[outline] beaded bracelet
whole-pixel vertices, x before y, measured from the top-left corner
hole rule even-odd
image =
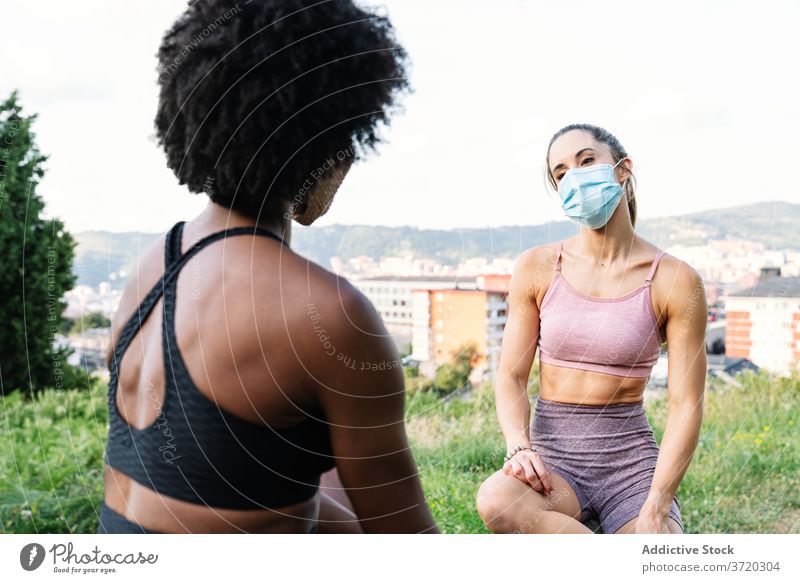
[[[513,449],[508,451],[505,457],[504,462],[508,462],[514,455],[520,451],[525,450],[529,450],[536,453],[538,449],[525,446],[516,445]]]

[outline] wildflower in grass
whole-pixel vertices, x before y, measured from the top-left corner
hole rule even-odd
[[[770,430],[770,426],[769,425],[765,425],[763,428],[763,431],[768,432]]]
[[[761,440],[761,439],[756,438],[754,441],[754,442],[756,445],[760,445],[762,441]]]

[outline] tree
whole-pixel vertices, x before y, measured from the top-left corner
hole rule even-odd
[[[469,383],[469,377],[478,354],[477,348],[473,342],[463,345],[457,350],[452,353],[452,361],[437,367],[434,383],[436,389],[445,394],[449,394],[458,390],[465,386]]]
[[[110,328],[112,323],[110,319],[100,312],[90,312],[82,315],[74,321],[70,329],[70,333],[79,335],[84,333],[85,330],[96,328]]]
[[[36,189],[44,174],[43,164],[47,159],[39,151],[31,128],[37,115],[23,116],[17,93],[13,92],[0,106],[0,253],[3,263],[0,276],[0,392],[7,393],[19,389],[31,394],[45,387],[65,388],[65,378],[74,382],[75,371],[65,362],[70,350],[54,347],[54,335],[60,332],[65,304],[62,295],[74,286],[75,280],[72,270],[75,242],[59,219],[46,219],[42,216],[45,206]]]

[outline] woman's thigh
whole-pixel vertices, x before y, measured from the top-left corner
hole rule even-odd
[[[522,516],[521,511],[528,516],[530,512],[545,511],[556,511],[580,521],[581,515],[581,506],[577,495],[569,484],[561,475],[551,471],[550,475],[554,490],[550,495],[546,496],[533,489],[530,485],[515,477],[507,475],[502,469],[497,471],[482,483],[476,498],[479,512],[483,515],[508,513],[508,516]]]
[[[335,467],[320,476],[320,508],[317,526],[317,533],[321,534],[334,533],[364,533],[348,495],[339,477],[337,468]]]
[[[320,492],[326,494],[340,504],[352,512],[355,512],[351,501],[340,479],[338,472],[338,468],[336,467],[321,474],[320,479]]]
[[[327,494],[320,492],[320,508],[316,533],[321,534],[339,533],[340,534],[363,534],[363,530],[355,513]]]

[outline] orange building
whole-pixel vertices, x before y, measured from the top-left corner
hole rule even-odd
[[[510,275],[478,276],[479,286],[486,289],[469,290],[459,289],[444,289],[440,290],[418,289],[413,290],[412,307],[413,328],[412,345],[412,358],[419,361],[422,374],[433,375],[437,366],[453,361],[453,353],[472,342],[478,350],[473,365],[476,377],[485,376],[493,378],[498,364],[503,331],[507,317],[507,292]]]
[[[412,293],[414,289],[476,289],[479,281],[474,277],[444,276],[382,276],[351,280],[352,284],[365,294],[379,313],[388,331],[395,340],[398,350],[406,351],[408,343],[412,342]]]

